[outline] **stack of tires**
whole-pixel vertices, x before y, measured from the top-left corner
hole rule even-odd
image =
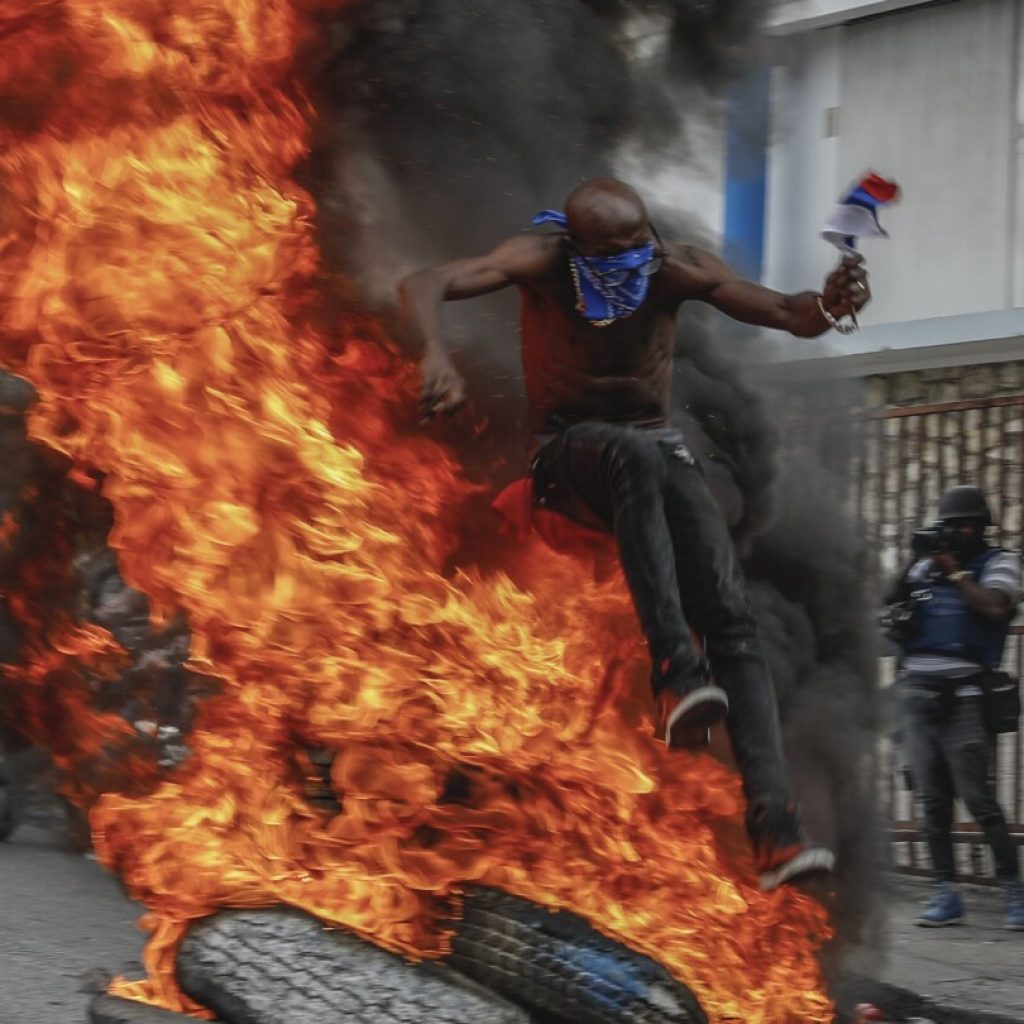
[[[317,919],[293,909],[227,911],[201,921],[191,927],[177,958],[178,981],[185,993],[214,1012],[222,1024],[495,1024],[707,1024],[707,1017],[692,993],[655,962],[596,932],[585,920],[567,911],[554,912],[504,892],[474,887],[466,892],[462,917],[453,923],[452,951],[446,962],[412,963],[350,933],[325,927]],[[188,1017],[102,995],[91,1005],[91,1024],[187,1024]]]

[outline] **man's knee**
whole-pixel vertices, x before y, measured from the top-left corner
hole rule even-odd
[[[975,801],[964,800],[971,815],[982,829],[995,825],[1002,825],[1005,821],[1005,816],[998,802],[993,795],[988,794],[981,796]]]
[[[986,737],[980,736],[962,742],[954,746],[950,755],[955,776],[959,787],[974,793],[988,791],[989,787],[990,748]]]
[[[953,819],[953,803],[951,799],[923,794],[922,803],[924,822],[923,832],[926,837],[931,836],[940,837],[951,830]]]
[[[994,793],[986,782],[973,785],[966,789],[962,796],[968,811],[978,824],[984,828],[989,825],[1001,824],[1005,820],[1003,812]]]
[[[1003,813],[988,777],[989,752],[985,741],[966,744],[957,751],[958,767],[958,783],[961,789],[961,796],[969,812],[979,825],[996,824],[1001,823],[1004,819]]]

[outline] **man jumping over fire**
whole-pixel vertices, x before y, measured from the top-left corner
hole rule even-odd
[[[514,285],[521,297],[521,339],[533,443],[530,469],[536,502],[583,525],[611,534],[650,650],[658,732],[671,749],[705,746],[710,726],[725,718],[748,801],[747,824],[764,889],[833,867],[832,853],[806,843],[788,788],[774,688],[758,639],[739,563],[724,518],[680,432],[670,425],[670,389],[677,314],[686,299],[707,302],[739,321],[815,338],[869,301],[867,278],[859,256],[845,258],[825,282],[823,291],[784,295],[742,279],[718,257],[689,245],[665,244],[651,225],[642,199],[629,185],[611,178],[581,184],[567,199],[564,213],[544,210],[533,223],[554,223],[560,231],[509,238],[487,255],[448,262],[406,277],[399,286],[402,321],[423,352],[423,415],[456,411],[465,401],[464,384],[443,345],[441,303],[479,296]],[[703,657],[694,644],[691,628],[703,639]]]

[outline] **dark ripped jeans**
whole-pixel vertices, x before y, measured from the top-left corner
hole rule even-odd
[[[613,533],[617,541],[620,559],[651,654],[654,692],[666,687],[683,693],[702,681],[701,657],[693,643],[691,627],[702,637],[712,673],[729,698],[727,725],[752,813],[756,804],[782,809],[789,801],[774,686],[760,647],[737,556],[723,516],[687,448],[674,441],[664,441],[641,429],[589,421],[566,428],[539,450],[532,464],[536,498],[546,507],[588,525]]]
[[[1004,881],[1019,877],[1017,849],[997,800],[989,774],[994,738],[983,725],[981,696],[956,696],[956,687],[971,683],[969,678],[952,679],[939,676],[907,673],[901,677],[905,718],[905,741],[916,788],[923,804],[925,836],[937,881],[953,881],[956,876],[952,835],[954,796],[959,796],[982,830],[994,856],[997,876]]]

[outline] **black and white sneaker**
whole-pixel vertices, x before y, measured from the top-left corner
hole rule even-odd
[[[747,825],[754,851],[761,890],[769,891],[782,885],[808,881],[815,877],[825,878],[834,871],[835,855],[826,848],[812,845],[804,839],[796,805],[783,799],[763,799],[752,803],[747,812]]]
[[[729,706],[728,698],[724,690],[716,685],[704,683],[683,694],[664,689],[656,700],[658,734],[669,748],[693,749],[708,745],[711,727],[726,718]]]
[[[759,858],[759,880],[760,888],[765,891],[773,890],[784,884],[806,881],[816,876],[825,877],[834,871],[835,858],[833,853],[825,848],[803,845],[778,852],[775,858],[763,861]]]

